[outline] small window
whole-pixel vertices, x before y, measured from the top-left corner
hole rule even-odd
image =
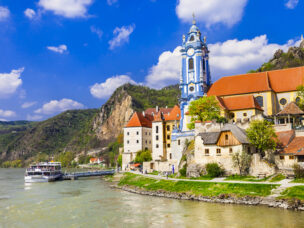
[[[180,140],[178,140],[178,145],[180,145]]]
[[[294,160],[294,156],[289,156],[290,161],[291,160]]]
[[[151,141],[149,141],[149,144],[151,144]]]
[[[235,114],[234,113],[230,113],[230,115],[229,115],[231,119],[235,117]]]
[[[159,146],[160,145],[156,144],[156,148],[159,148]]]
[[[280,156],[280,160],[284,160],[286,158],[284,156]]]
[[[189,70],[193,70],[194,68],[194,62],[193,58],[190,58],[189,61],[189,67],[188,65]]]
[[[147,132],[145,132],[146,137],[147,136]]]
[[[216,154],[220,156],[221,154],[221,149],[217,149],[216,152]]]
[[[262,96],[258,96],[255,98],[260,107],[263,107],[264,106],[263,101],[263,97]]]
[[[170,140],[170,135],[167,135],[167,139]]]
[[[228,134],[225,135],[225,140],[228,140]]]
[[[170,131],[170,125],[167,126],[167,131]]]
[[[193,35],[190,37],[190,41],[194,41],[194,39],[195,39]]]
[[[159,140],[159,136],[157,134],[156,139],[157,142]]]
[[[297,97],[295,101],[296,101],[297,105],[301,100],[300,97]]]
[[[127,140],[127,144],[129,144],[129,140]]]
[[[139,140],[136,140],[137,144],[139,143]]]
[[[280,99],[280,104],[282,105],[286,105],[287,101],[285,98],[281,98],[283,99]]]
[[[151,132],[149,132],[149,136],[151,136]]]
[[[233,148],[229,148],[229,154],[232,154],[233,152]]]
[[[172,159],[172,154],[170,152],[170,159]]]
[[[129,136],[129,132],[127,132],[128,137]]]
[[[251,152],[251,148],[249,146],[247,149],[248,154],[252,153]]]
[[[158,125],[157,127],[156,125],[156,133],[158,133],[159,129]]]
[[[209,149],[205,149],[205,155],[208,156],[209,156]]]
[[[193,92],[194,90],[194,86],[190,86],[192,87],[189,87],[190,92]]]
[[[167,147],[170,148],[170,144],[167,144]]]
[[[145,144],[149,143],[147,142],[149,141],[145,140]]]
[[[139,135],[139,132],[137,130],[136,134]]]
[[[243,116],[246,117],[247,115],[247,113],[243,113]]]

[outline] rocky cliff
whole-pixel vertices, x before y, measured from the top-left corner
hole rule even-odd
[[[45,154],[51,156],[67,151],[71,151],[76,154],[96,148],[106,147],[109,143],[114,141],[122,131],[124,126],[130,118],[134,111],[142,111],[149,107],[162,106],[167,106],[172,107],[177,104],[180,92],[177,85],[164,88],[160,90],[156,90],[143,86],[125,84],[117,89],[109,99],[100,109],[78,110],[67,111],[45,121],[33,123],[26,123],[20,122],[20,128],[11,122],[6,124],[2,131],[0,126],[0,163],[7,160],[12,160],[19,159],[27,161],[31,161],[36,156],[40,154]]]

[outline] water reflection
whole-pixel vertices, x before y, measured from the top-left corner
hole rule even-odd
[[[66,181],[51,183],[30,183],[24,184],[23,174],[25,170],[4,170],[0,170],[0,178],[11,174],[11,179],[3,181],[0,180],[0,227],[117,227],[218,227],[222,228],[229,227],[289,227],[304,227],[304,213],[263,207],[232,205],[228,205],[176,200],[138,195],[110,188],[109,184],[104,182],[100,178],[90,179],[82,179],[75,181]]]

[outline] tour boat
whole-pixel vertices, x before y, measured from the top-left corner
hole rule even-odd
[[[26,169],[25,176],[25,182],[29,183],[34,182],[48,182],[55,181],[61,179],[63,174],[61,170],[61,163],[59,162],[41,162],[34,164],[30,165],[30,167]]]

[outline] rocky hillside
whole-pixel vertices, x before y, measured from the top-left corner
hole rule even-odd
[[[78,110],[67,111],[47,120],[40,122],[29,122],[25,121],[13,122],[0,122],[0,163],[7,160],[13,160],[20,159],[30,162],[36,156],[40,154],[55,155],[67,151],[71,151],[76,154],[81,153],[90,149],[106,147],[109,143],[114,141],[122,131],[123,127],[130,118],[134,111],[141,111],[149,107],[162,106],[167,106],[172,107],[178,103],[179,92],[178,85],[164,88],[160,90],[156,90],[141,86],[127,84],[118,88],[104,105],[100,109]]]
[[[250,71],[251,72],[260,72],[272,70],[288,68],[302,66],[304,66],[304,41],[302,41],[299,47],[290,47],[287,52],[284,52],[284,51],[280,49],[276,51],[272,59],[269,61],[263,64],[259,69]]]

